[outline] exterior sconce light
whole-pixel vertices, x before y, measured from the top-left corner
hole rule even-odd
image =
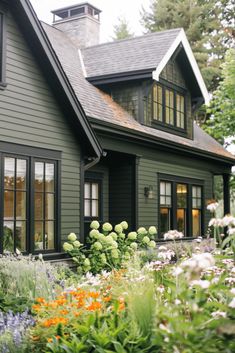
[[[149,199],[153,199],[153,186],[147,186],[149,187],[145,187],[144,190],[144,196]]]

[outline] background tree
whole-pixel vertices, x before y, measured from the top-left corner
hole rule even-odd
[[[234,28],[234,18],[235,4],[234,0],[177,0],[173,1],[169,0],[152,0],[150,11],[142,10],[142,23],[148,32],[153,32],[167,29],[183,27],[187,36],[208,88],[212,91],[217,88],[220,78],[220,65],[224,57],[224,47],[230,47],[234,41],[235,37]]]
[[[114,37],[111,39],[116,40],[131,38],[135,35],[130,31],[128,22],[127,21],[125,17],[119,17],[118,20],[117,24],[113,26],[114,30]]]

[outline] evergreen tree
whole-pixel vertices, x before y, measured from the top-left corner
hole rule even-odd
[[[130,31],[128,22],[127,21],[124,17],[120,17],[118,18],[118,22],[115,26],[114,24],[114,37],[111,39],[115,40],[119,40],[124,39],[131,38],[135,35]]]
[[[234,41],[234,15],[235,5],[234,0],[177,0],[173,1],[169,0],[152,0],[149,13],[143,9],[142,14],[142,22],[145,28],[149,32],[153,32],[167,29],[183,27],[185,31],[208,88],[212,91],[218,86],[220,75],[220,65],[224,57],[224,47],[230,47]]]

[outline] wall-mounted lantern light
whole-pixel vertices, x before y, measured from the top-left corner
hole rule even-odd
[[[145,187],[144,190],[144,196],[149,199],[153,199],[153,186],[147,186],[149,187]]]

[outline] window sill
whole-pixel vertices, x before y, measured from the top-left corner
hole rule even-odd
[[[172,134],[178,135],[187,138],[189,138],[186,129],[176,128],[178,127],[168,125],[158,122],[154,120],[152,120],[151,125],[152,128],[158,129],[165,132]]]

